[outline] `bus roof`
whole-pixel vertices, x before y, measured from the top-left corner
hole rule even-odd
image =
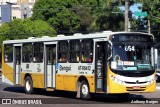
[[[3,44],[18,44],[23,43],[38,42],[49,42],[63,40],[67,40],[82,39],[87,39],[91,38],[94,39],[103,38],[107,38],[109,41],[111,37],[114,33],[115,34],[127,33],[138,34],[144,34],[148,35],[153,36],[153,35],[145,33],[139,32],[118,32],[106,31],[102,31],[104,32],[99,32],[87,34],[76,33],[72,35],[68,36],[62,35],[58,35],[55,37],[44,36],[40,38],[30,37],[27,39],[11,40],[7,40],[3,41]]]

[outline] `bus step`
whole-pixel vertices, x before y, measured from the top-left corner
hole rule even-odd
[[[54,91],[54,89],[52,88],[46,88],[46,91]]]

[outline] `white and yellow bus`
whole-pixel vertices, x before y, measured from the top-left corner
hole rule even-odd
[[[3,42],[2,61],[2,81],[9,84],[14,85],[19,85],[24,86],[25,92],[29,94],[33,93],[34,89],[38,88],[58,90],[63,90],[77,92],[77,98],[88,99],[91,93],[102,93],[107,94],[128,95],[124,93],[139,92],[156,92],[156,84],[155,77],[156,75],[154,65],[154,49],[153,45],[154,39],[153,35],[144,33],[136,32],[119,32],[103,31],[103,32],[88,34],[82,34],[78,33],[70,36],[61,35],[57,35],[57,37],[51,37],[45,36],[41,38],[29,37],[28,39],[16,40],[8,40]]]

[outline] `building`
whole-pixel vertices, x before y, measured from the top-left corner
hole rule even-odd
[[[37,0],[0,0],[0,25],[5,22],[9,22],[14,19],[17,18],[24,19],[32,16],[32,9],[36,1],[39,1]]]

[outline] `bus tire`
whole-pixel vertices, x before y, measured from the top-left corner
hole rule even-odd
[[[90,91],[88,83],[86,81],[82,81],[80,85],[80,98],[84,100],[89,100],[90,98]]]
[[[32,94],[33,92],[33,82],[30,76],[27,76],[25,79],[25,87],[24,85],[25,89],[25,93],[28,94]]]

